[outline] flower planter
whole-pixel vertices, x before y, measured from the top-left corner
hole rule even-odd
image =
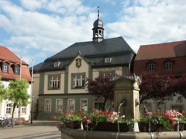
[[[162,125],[164,124],[155,124],[157,125],[151,124],[151,126],[150,131],[153,132],[157,132],[168,131],[172,130],[170,131],[177,131],[177,124],[173,125],[172,123],[169,127],[168,125],[167,128]],[[149,124],[144,123],[140,123],[140,121],[138,124],[140,132],[149,132]],[[184,123],[179,123],[179,131],[183,131],[184,129]]]
[[[81,125],[79,121],[70,121],[72,122],[65,123],[65,126],[73,129],[77,129],[81,128]]]
[[[88,123],[88,128],[90,131],[92,127],[93,128],[92,130],[95,131],[109,131],[118,132],[118,123],[108,123],[100,122],[100,124],[99,122],[95,128],[94,128],[93,127],[96,125],[91,123],[89,125]],[[129,124],[125,123],[119,123],[120,131],[121,132],[128,132],[129,130]],[[84,122],[83,125],[84,130],[87,130],[87,127],[84,126],[86,126]]]

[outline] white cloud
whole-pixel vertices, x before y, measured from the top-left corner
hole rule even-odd
[[[35,0],[21,0],[21,2],[22,6],[30,10],[34,10],[42,7],[40,6],[42,5],[41,1]]]
[[[186,28],[186,23],[185,25],[186,19],[184,18],[186,15],[186,2],[185,0],[179,1],[179,3],[176,1],[166,1],[154,0],[150,1],[142,0],[136,0],[134,5],[130,5],[130,7],[126,7],[125,3],[123,9],[119,14],[118,21],[113,23],[109,23],[106,25],[108,36],[113,36],[113,34],[119,34],[123,36],[127,41],[131,47],[137,51],[140,45],[150,44],[155,43],[160,43],[165,42],[170,40],[177,41],[182,40],[186,38],[186,32],[182,31]]]

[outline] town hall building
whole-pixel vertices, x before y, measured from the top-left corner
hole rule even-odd
[[[48,58],[41,64],[37,70],[38,82],[38,112],[37,119],[53,119],[54,116],[61,116],[61,111],[65,111],[67,109],[71,111],[77,111],[92,112],[93,108],[101,109],[103,104],[104,100],[100,98],[97,98],[87,91],[86,84],[86,78],[90,78],[94,79],[100,75],[109,75],[107,74],[116,75],[126,75],[132,72],[133,66],[132,68],[133,63],[136,53],[132,49],[122,37],[111,38],[107,39],[104,38],[104,33],[103,22],[99,18],[99,12],[98,14],[98,18],[93,24],[93,36],[92,41],[82,42],[77,42],[56,54]],[[111,107],[113,102],[107,101],[106,107]],[[36,82],[36,80],[33,81]]]

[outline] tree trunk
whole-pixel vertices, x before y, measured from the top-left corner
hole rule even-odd
[[[14,111],[16,106],[15,102],[13,105],[12,116],[12,122],[11,120],[12,124],[12,128],[13,127],[14,115]]]
[[[107,96],[104,101],[102,111],[105,111],[105,104],[107,100]]]

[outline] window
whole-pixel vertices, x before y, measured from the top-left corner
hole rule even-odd
[[[63,109],[62,110],[63,106],[63,100],[61,99],[56,99],[56,112],[61,112]]]
[[[161,111],[158,113],[164,114],[165,112],[165,104],[158,104],[158,107],[157,108]]]
[[[14,72],[15,75],[20,75],[20,66],[19,65],[15,65]]]
[[[170,62],[166,63],[166,70],[172,70],[172,64],[173,63]]]
[[[9,66],[7,62],[6,62],[4,63],[3,64],[3,73],[8,73],[8,66]]]
[[[60,87],[60,76],[49,76],[49,89],[59,89]]]
[[[102,110],[103,107],[103,103],[95,103],[95,108],[99,110]]]
[[[6,114],[11,114],[11,104],[7,104],[6,110]]]
[[[112,58],[107,57],[106,59],[105,57],[105,63],[111,63]]]
[[[54,67],[59,67],[61,63],[60,61],[56,61],[55,63],[54,61]]]
[[[149,64],[149,71],[152,72],[154,71],[154,64]]]
[[[75,111],[75,99],[69,99],[68,102],[68,110],[71,111]]]
[[[183,107],[181,106],[172,106],[172,110],[176,110],[181,113],[182,113],[183,109]]]
[[[147,104],[143,104],[143,113],[146,114],[147,114],[147,110],[149,113],[151,111],[150,106],[150,104],[148,102]]]
[[[51,99],[45,99],[45,112],[51,112]]]
[[[72,85],[73,83],[72,88],[84,88],[85,86],[85,74],[72,74],[72,81],[73,79],[72,83],[73,81]]]
[[[24,106],[22,106],[22,114],[26,114],[26,107]]]
[[[84,112],[88,112],[88,99],[81,99],[80,102],[80,110]]]

